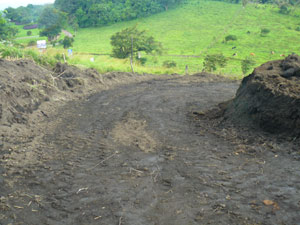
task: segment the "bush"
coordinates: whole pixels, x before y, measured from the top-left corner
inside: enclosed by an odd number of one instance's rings
[[[270,30],[266,28],[262,28],[264,29],[261,29],[261,35],[260,33],[261,37],[266,37],[269,32],[270,34]]]
[[[234,35],[229,35],[225,37],[225,41],[228,42],[229,41],[233,41],[237,40],[237,37]]]
[[[300,31],[300,26],[299,26],[294,30],[299,31]]]
[[[226,66],[227,62],[227,60],[223,54],[213,54],[211,55],[206,55],[206,56],[203,63],[204,69],[206,71],[211,72],[216,70],[218,65],[219,66],[222,68]]]
[[[32,31],[27,31],[27,36],[31,36],[32,35]]]
[[[64,48],[66,49],[72,46],[72,45],[74,41],[74,39],[67,36],[65,36],[62,43]]]
[[[145,65],[147,61],[147,58],[137,58],[137,59],[140,63],[141,65]]]
[[[1,57],[4,58],[22,58],[23,56],[23,52],[19,49],[14,47],[10,47],[6,46],[7,47],[3,47],[0,49]]]
[[[267,28],[262,28],[261,31],[261,36],[265,37],[269,32],[270,34],[270,30]]]
[[[37,44],[36,41],[32,40],[33,41],[28,41],[30,42],[26,45],[29,47],[35,46]]]
[[[282,5],[280,8],[279,13],[283,14],[287,14],[286,15],[290,13],[292,11],[289,9],[288,8],[286,5]]]
[[[163,62],[163,67],[170,68],[176,67],[177,66],[176,62],[168,60]]]
[[[251,66],[252,68],[255,64],[255,60],[249,57],[247,57],[243,60],[242,60],[241,64],[241,68],[244,75],[251,69]]]

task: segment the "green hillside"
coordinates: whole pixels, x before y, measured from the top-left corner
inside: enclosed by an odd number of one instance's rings
[[[249,4],[244,8],[240,5],[214,1],[189,0],[189,2],[171,10],[145,18],[135,20],[128,22],[123,22],[108,26],[96,28],[87,28],[81,29],[77,32],[73,48],[75,55],[70,60],[71,63],[78,64],[83,64],[94,67],[103,72],[113,70],[131,71],[128,60],[121,60],[112,58],[109,56],[95,56],[95,62],[90,62],[91,56],[86,53],[106,54],[110,54],[112,49],[110,42],[111,35],[127,27],[137,24],[139,29],[145,29],[159,41],[164,45],[165,53],[161,56],[146,56],[147,60],[145,66],[135,65],[136,72],[163,73],[184,73],[187,64],[190,72],[191,73],[203,70],[203,60],[206,54],[223,53],[228,59],[228,63],[226,67],[222,69],[218,68],[217,73],[228,74],[240,76],[242,74],[241,69],[241,61],[251,54],[257,65],[270,60],[278,59],[293,52],[300,54],[300,31],[296,31],[300,24],[300,13],[295,11],[289,15],[280,14],[275,6],[267,5]],[[169,69],[162,67],[163,61],[170,60],[177,62],[176,68]],[[224,43],[224,38],[228,35],[235,35],[237,40]],[[271,31],[263,37],[261,34],[263,27]],[[200,56],[196,58],[190,57],[183,57],[192,55]]]

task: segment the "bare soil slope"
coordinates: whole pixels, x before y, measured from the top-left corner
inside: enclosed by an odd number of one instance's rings
[[[20,114],[26,119],[25,123],[20,123],[16,120],[3,120],[1,126],[1,140],[3,144],[0,150],[0,224],[64,225],[68,224],[139,225],[236,224],[297,224],[300,220],[299,210],[300,206],[300,164],[299,143],[279,139],[275,136],[252,130],[237,128],[230,123],[225,122],[219,113],[206,117],[204,112],[213,108],[220,103],[233,98],[240,84],[211,74],[199,74],[192,76],[161,76],[114,73],[100,75],[93,71],[82,71],[74,67],[58,65],[53,72],[38,68],[32,71],[33,75],[40,70],[42,75],[50,73],[48,101],[41,99],[39,107]],[[6,111],[16,101],[25,108],[26,94],[11,98],[7,89],[5,105],[1,95],[1,103]],[[15,71],[24,69],[16,62],[4,62],[15,66]],[[19,83],[7,78],[8,85],[17,85]],[[5,112],[3,118],[14,118],[12,114]],[[30,89],[28,94],[32,95],[34,91]]]
[[[243,80],[240,87],[237,92],[236,97],[228,107],[226,111],[226,117],[234,121],[242,122],[247,126],[251,125],[251,123],[269,132],[280,134],[286,134],[292,136],[292,137],[300,135],[300,57],[297,55],[291,55],[283,60],[273,61],[266,63],[255,69],[253,73],[245,78]]]

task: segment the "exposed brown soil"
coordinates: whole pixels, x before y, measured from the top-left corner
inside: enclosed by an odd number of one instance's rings
[[[291,55],[286,58],[287,59],[268,62],[257,68],[256,68],[252,74],[244,78],[234,100],[228,105],[226,112],[226,117],[234,121],[240,122],[248,126],[251,124],[255,125],[269,132],[287,135],[294,137],[300,135],[300,57],[296,55]]]
[[[246,127],[239,127],[224,119],[220,110],[211,110],[219,106],[225,110],[228,104],[219,104],[233,98],[240,83],[210,74],[197,74],[193,76],[169,76],[139,75],[127,73],[112,73],[100,75],[95,70],[84,70],[60,64],[52,71],[38,67],[29,61],[19,61],[15,62],[1,61],[0,70],[2,116],[1,120],[0,153],[0,225],[15,224],[52,224],[155,225],[225,224],[298,224],[300,220],[300,173],[300,159],[298,138],[292,141]],[[19,110],[20,106],[27,110]]]

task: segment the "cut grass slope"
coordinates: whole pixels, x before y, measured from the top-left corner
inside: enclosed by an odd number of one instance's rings
[[[222,69],[218,69],[217,73],[241,75],[241,61],[252,54],[257,66],[267,61],[282,58],[280,55],[287,55],[293,52],[300,53],[300,32],[296,30],[300,23],[299,16],[291,15],[283,15],[278,13],[278,9],[272,6],[251,4],[244,8],[240,5],[213,1],[191,0],[187,3],[176,8],[147,18],[143,18],[132,21],[119,23],[104,27],[80,29],[76,35],[73,49],[75,53],[87,53],[110,54],[112,49],[110,42],[111,35],[127,27],[138,24],[139,29],[145,29],[159,41],[162,43],[166,51],[162,56],[146,56],[147,60],[146,65],[142,66],[137,64],[135,66],[137,72],[159,73],[184,73],[187,64],[189,69],[189,73],[200,71],[203,69],[203,61],[206,54],[222,53],[229,59],[228,63],[226,67]],[[109,56],[94,56],[96,62],[90,62],[91,55],[74,55],[70,62],[76,64],[82,64],[94,67],[102,72],[115,70],[130,71],[129,60],[120,60],[112,58]],[[177,67],[171,69],[163,68],[162,63],[167,60],[176,61]],[[224,43],[224,37],[230,34],[237,35],[237,40]],[[261,36],[261,29],[268,28],[271,32],[264,37]],[[184,57],[178,57],[173,55],[196,55],[200,58]]]

